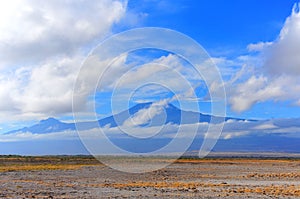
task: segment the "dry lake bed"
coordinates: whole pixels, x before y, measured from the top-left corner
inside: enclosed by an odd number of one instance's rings
[[[204,159],[188,158],[184,158],[180,159],[166,167],[156,171],[138,174],[122,172],[112,169],[100,163],[92,157],[86,156],[72,156],[32,157],[10,156],[0,156],[0,198],[120,198],[234,198],[238,199],[243,198],[300,198],[300,158],[283,158],[273,157],[263,158],[259,157],[255,158],[251,157],[238,158],[228,157],[212,157]],[[167,162],[171,160],[162,158],[156,159],[149,158],[142,163],[148,167],[157,162]],[[119,159],[121,164],[125,167],[129,165],[128,161]]]

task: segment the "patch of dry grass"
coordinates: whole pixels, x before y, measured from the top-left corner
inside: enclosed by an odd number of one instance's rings
[[[86,164],[77,164],[73,165],[67,164],[55,164],[57,165],[50,164],[40,165],[34,164],[36,165],[10,165],[0,166],[0,172],[5,172],[22,171],[29,171],[46,170],[65,170],[78,169],[84,166],[89,166]]]
[[[24,171],[49,170],[65,170],[78,169],[84,166],[93,165],[102,165],[97,160],[92,157],[88,156],[39,156],[0,156],[0,172]]]
[[[217,159],[180,159],[176,160],[176,163],[194,163],[194,164],[199,163],[203,163],[222,164],[253,164],[260,163],[258,164],[265,163],[284,163],[299,162],[300,164],[300,159],[255,159],[241,158],[243,159],[235,158],[229,158],[221,159],[215,158]]]
[[[253,193],[271,196],[273,197],[288,196],[292,196],[296,197],[300,196],[300,186],[292,185],[270,185],[272,186],[253,187],[242,187],[234,189],[225,190],[225,192],[234,193]]]
[[[263,186],[259,187],[255,186],[250,186],[232,185],[225,183],[212,183],[190,182],[177,182],[179,181],[171,182],[147,182],[141,181],[139,182],[117,183],[108,183],[99,185],[97,186],[111,187],[119,189],[138,188],[147,188],[164,189],[166,188],[171,189],[175,189],[179,191],[191,191],[196,192],[200,190],[198,189],[205,188],[210,188],[214,192],[222,192],[226,195],[236,195],[253,193],[258,194],[271,196],[275,197],[286,196],[300,196],[300,186],[292,185],[279,185]],[[96,186],[98,185],[93,185]]]
[[[244,177],[249,178],[265,178],[263,179],[268,178],[280,178],[278,179],[284,178],[295,179],[300,178],[300,173],[251,173]]]

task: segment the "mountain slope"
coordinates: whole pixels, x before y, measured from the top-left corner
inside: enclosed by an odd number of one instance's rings
[[[143,124],[146,126],[158,126],[170,123],[177,124],[191,124],[199,122],[205,122],[210,123],[213,118],[215,121],[230,120],[244,120],[244,119],[225,117],[225,118],[213,116],[206,114],[199,113],[190,111],[184,111],[169,103],[165,108],[163,112],[154,116],[149,124]],[[97,121],[85,122],[80,122],[78,126],[79,130],[86,130],[99,127],[97,126],[103,127],[108,125],[111,127],[116,127],[122,125],[127,120],[134,117],[138,112],[149,109],[153,103],[149,102],[150,103],[141,103],[134,106],[126,110],[114,115],[101,119]],[[7,132],[6,134],[21,132],[30,132],[34,134],[44,134],[54,132],[59,132],[67,130],[76,130],[75,123],[65,123],[53,118],[49,118],[41,121],[39,123],[32,126]]]
[[[38,123],[34,125],[29,127],[25,127],[21,129],[10,131],[4,134],[10,134],[20,132],[30,132],[34,134],[44,134],[54,132],[59,132],[67,130],[75,130],[75,124],[73,123],[64,123],[54,118],[49,118],[45,120],[42,120]]]
[[[300,152],[300,138],[297,129],[300,128],[300,118],[267,120],[249,120],[227,117],[223,118],[190,111],[184,111],[171,104],[167,104],[163,110],[157,109],[155,114],[151,116],[152,121],[145,120],[144,123],[137,123],[139,127],[143,127],[162,126],[169,123],[177,124],[193,124],[199,122],[211,123],[212,118],[218,121],[220,119],[228,121],[224,127],[222,135],[214,148],[214,151],[251,152]],[[29,154],[41,153],[41,150],[44,150],[43,154],[71,154],[88,153],[74,131],[75,137],[74,141],[58,137],[54,140],[29,140],[10,142],[0,141],[1,145],[0,152],[7,154],[16,152],[16,146],[23,153],[25,147]],[[108,135],[112,142],[122,149],[136,153],[145,153],[155,151],[165,146],[172,141],[172,137],[154,136],[149,139],[136,139],[121,132],[119,137],[116,133],[117,128],[112,128],[114,133]],[[78,126],[80,130],[87,130],[99,127],[109,126],[110,127],[116,127],[136,118],[140,115],[144,116],[154,103],[141,103],[130,108],[115,115],[104,118],[97,121],[84,122],[80,122]],[[75,123],[65,123],[53,118],[49,118],[31,126],[5,133],[10,134],[22,132],[30,132],[33,134],[50,134],[44,137],[51,136],[50,133],[72,130],[76,130]],[[199,136],[194,139],[188,151],[199,150],[203,142],[203,137]],[[18,137],[18,135],[8,135],[8,137]],[[177,133],[170,130],[170,135]],[[203,123],[203,126],[208,125]]]
[[[241,121],[245,121],[245,119],[236,118],[228,117],[223,118],[201,113],[189,111],[185,111],[178,108],[172,104],[168,104],[165,108],[165,113],[162,113],[153,117],[150,124],[143,124],[146,126],[157,126],[164,125],[169,123],[176,124],[193,124],[199,122],[205,122],[210,123],[213,118],[215,122],[220,122],[224,120],[226,121],[231,120]],[[81,130],[98,127],[98,125],[101,127],[108,125],[111,127],[116,127],[122,125],[127,120],[133,117],[140,111],[144,109],[149,109],[153,102],[149,102],[147,103],[141,103],[134,106],[127,110],[121,112],[115,115],[107,117],[103,119],[98,120],[98,122],[84,122],[79,125]],[[256,121],[254,120],[248,120],[251,121]]]

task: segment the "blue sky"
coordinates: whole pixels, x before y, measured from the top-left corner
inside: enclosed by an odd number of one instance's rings
[[[46,1],[42,3],[33,1],[22,1],[1,2],[0,14],[0,132],[29,125],[39,120],[49,117],[55,117],[67,121],[72,120],[72,90],[81,64],[89,53],[97,44],[115,33],[138,27],[160,27],[172,29],[183,33],[192,38],[202,45],[218,66],[225,82],[228,102],[227,115],[245,118],[291,118],[300,117],[300,77],[300,59],[294,56],[300,51],[300,16],[296,11],[292,14],[293,7],[297,1],[283,0],[271,1],[267,0],[261,1],[252,0],[242,1],[191,1],[152,0],[136,1],[115,1],[105,0],[73,3],[66,1]],[[111,111],[102,100],[99,93],[97,104],[103,104],[95,111],[102,117],[109,115]],[[204,112],[210,112],[210,107],[207,102],[200,102],[200,109]],[[156,55],[146,56],[143,52],[144,62],[160,58]],[[93,98],[81,107],[89,106]],[[80,110],[84,116],[91,113]],[[139,57],[133,54],[131,59]],[[201,90],[198,91],[202,95]]]
[[[276,39],[287,17],[291,14],[291,10],[293,6],[297,1],[255,1],[250,0],[242,1],[235,0],[225,1],[194,1],[190,0],[184,1],[154,1],[129,1],[128,5],[128,9],[138,13],[146,13],[148,17],[145,17],[140,26],[159,26],[174,29],[188,35],[196,40],[208,50],[212,56],[225,55],[232,53],[244,53],[248,44],[257,41],[272,41]]]
[[[142,18],[137,27],[150,26],[156,26],[170,28],[181,32],[191,37],[201,44],[208,52],[213,57],[222,57],[230,60],[235,59],[240,56],[253,56],[253,59],[261,60],[257,52],[249,52],[247,46],[252,43],[267,42],[272,42],[277,40],[287,18],[291,15],[291,11],[296,1],[232,1],[194,1],[190,0],[186,1],[146,1],[128,1],[128,10]],[[263,119],[264,118],[273,118],[300,117],[300,110],[299,106],[295,106],[290,100],[284,100],[270,99],[265,102],[255,103],[250,109],[240,112],[232,111],[229,107],[227,113],[232,116]],[[240,69],[241,64],[247,64],[247,62],[234,65],[224,65],[224,67],[230,67]],[[209,106],[203,104],[202,110],[209,112]],[[262,66],[258,63],[257,68]],[[117,27],[115,31],[119,31]]]

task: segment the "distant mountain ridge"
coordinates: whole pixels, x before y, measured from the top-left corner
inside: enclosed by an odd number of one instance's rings
[[[75,124],[73,123],[64,123],[54,118],[50,117],[50,118],[43,120],[42,120],[38,123],[32,126],[10,131],[4,134],[10,134],[20,132],[30,132],[34,134],[42,134],[54,132],[60,132],[66,130],[75,130]]]
[[[171,104],[167,104],[162,112],[160,112],[153,117],[151,122],[147,122],[141,125],[137,124],[142,127],[147,126],[147,127],[163,125],[170,123],[178,125],[181,124],[192,124],[200,122],[209,123],[213,120],[216,122],[227,121],[224,126],[222,135],[214,147],[213,151],[220,152],[277,152],[300,153],[300,135],[294,134],[290,137],[285,135],[285,131],[280,129],[290,130],[290,127],[296,128],[300,128],[300,118],[267,120],[252,120],[228,117],[219,117],[206,114],[189,111],[184,111]],[[170,137],[151,137],[151,139],[135,139],[122,132],[118,135],[113,128],[124,124],[129,119],[131,120],[145,110],[151,108],[152,103],[141,103],[119,113],[99,120],[93,121],[74,123],[65,123],[54,118],[50,118],[43,120],[32,126],[19,129],[7,132],[8,137],[15,137],[14,133],[24,133],[29,132],[33,134],[44,134],[51,137],[51,133],[58,132],[80,130],[87,130],[99,127],[112,128],[113,133],[107,135],[111,141],[119,147],[127,151],[135,153],[146,153],[155,151],[167,145],[173,139]],[[28,140],[12,142],[1,141],[0,153],[7,154],[27,154],[31,155],[52,154],[90,154],[78,137],[74,139],[66,139],[58,137],[57,139],[51,140]],[[199,150],[203,142],[203,137],[197,135],[187,151],[195,151]],[[249,133],[239,134],[244,131],[249,131]],[[276,130],[272,134],[272,129]],[[231,133],[226,135],[226,131]]]
[[[215,121],[230,120],[240,120],[244,121],[245,119],[226,117],[224,118],[196,112],[188,111],[184,111],[178,108],[172,104],[167,104],[165,111],[165,117],[161,114],[156,116],[152,118],[151,126],[156,126],[165,124],[169,123],[178,124],[191,124],[199,122],[206,122],[210,123],[213,118]],[[84,122],[80,122],[80,130],[85,130],[94,128],[99,127],[103,127],[108,125],[111,127],[116,127],[124,123],[128,119],[143,109],[147,109],[154,103],[149,102],[147,103],[141,103],[134,106],[130,108],[115,115],[110,116],[96,121]],[[30,132],[34,134],[43,134],[55,132],[60,132],[68,130],[76,130],[76,126],[75,123],[65,123],[58,120],[54,118],[50,117],[50,118],[43,120],[36,124],[32,126],[10,131],[4,134],[9,134],[21,132]],[[160,122],[165,121],[164,124]]]

